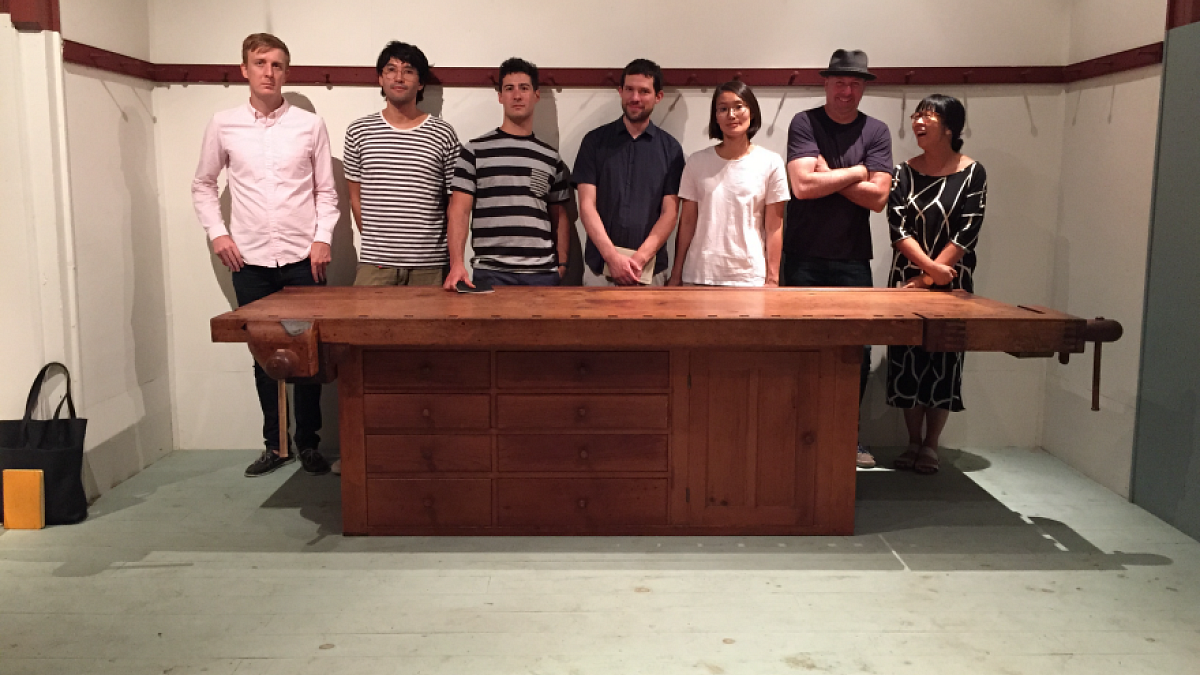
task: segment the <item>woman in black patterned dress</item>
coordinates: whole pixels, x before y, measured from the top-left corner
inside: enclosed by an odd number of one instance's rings
[[[888,286],[894,287],[973,290],[973,274],[976,262],[974,250],[982,223],[986,198],[986,174],[982,165],[960,153],[966,110],[956,98],[933,94],[920,102],[911,118],[914,136],[923,153],[896,167],[889,199],[888,216],[894,255]],[[917,346],[890,346],[888,352],[887,404],[903,409],[909,436],[908,448],[895,460],[895,467],[929,474],[938,471],[938,441],[951,411],[963,410],[961,387],[964,352],[928,352]]]

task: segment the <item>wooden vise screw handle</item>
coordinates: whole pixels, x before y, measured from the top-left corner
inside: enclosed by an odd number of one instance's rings
[[[1094,342],[1092,396],[1091,411],[1100,411],[1100,386],[1102,354],[1102,344],[1106,342],[1115,342],[1123,336],[1123,328],[1119,322],[1101,317],[1092,320],[1088,320],[1082,334],[1082,342]],[[1060,363],[1067,364],[1069,357],[1065,351],[1059,354]]]
[[[280,446],[278,456],[282,458],[288,457],[288,434],[289,418],[287,406],[287,385],[284,379],[277,380],[278,396],[279,436]]]
[[[287,406],[287,389],[286,380],[294,375],[299,363],[299,359],[296,353],[289,349],[277,349],[267,360],[263,367],[269,376],[277,380],[278,394],[279,436],[279,457],[284,458],[289,457],[288,438],[289,417]]]

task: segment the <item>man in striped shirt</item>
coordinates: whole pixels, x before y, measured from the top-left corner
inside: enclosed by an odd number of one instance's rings
[[[377,58],[376,71],[386,104],[383,110],[351,122],[346,133],[344,160],[352,211],[361,235],[361,247],[355,285],[377,286],[392,285],[440,285],[449,261],[446,242],[446,209],[450,184],[460,147],[454,129],[446,122],[417,108],[430,77],[430,66],[420,48],[395,40],[387,45]]]
[[[461,151],[453,179],[448,216],[450,269],[443,287],[452,291],[460,280],[468,284],[558,286],[566,266],[570,227],[566,207],[571,195],[567,169],[554,148],[533,136],[533,112],[540,97],[537,66],[513,57],[500,65],[498,95],[505,115],[501,127],[468,142]],[[463,259],[468,230],[472,234],[474,284],[469,277]]]

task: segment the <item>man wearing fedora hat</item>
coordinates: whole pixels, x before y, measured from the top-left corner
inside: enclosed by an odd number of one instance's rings
[[[890,132],[884,123],[857,110],[867,81],[876,79],[868,70],[867,55],[861,50],[838,50],[833,53],[828,69],[821,71],[826,95],[825,105],[798,113],[791,122],[788,139],[787,172],[793,199],[788,205],[784,239],[783,286],[872,287],[871,263],[872,246],[869,222],[870,211],[880,212],[886,205],[891,184],[892,161]],[[870,346],[865,346],[860,383],[860,400],[865,388],[870,366]],[[866,468],[875,466],[874,457],[859,444],[857,465]]]

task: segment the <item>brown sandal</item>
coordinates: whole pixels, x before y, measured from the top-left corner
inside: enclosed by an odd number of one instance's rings
[[[916,460],[913,465],[913,469],[916,473],[924,475],[931,475],[939,472],[939,457],[936,449],[926,446],[922,446],[918,452]]]
[[[918,457],[920,445],[916,443],[910,443],[905,451],[894,459],[893,465],[896,470],[912,470]]]

